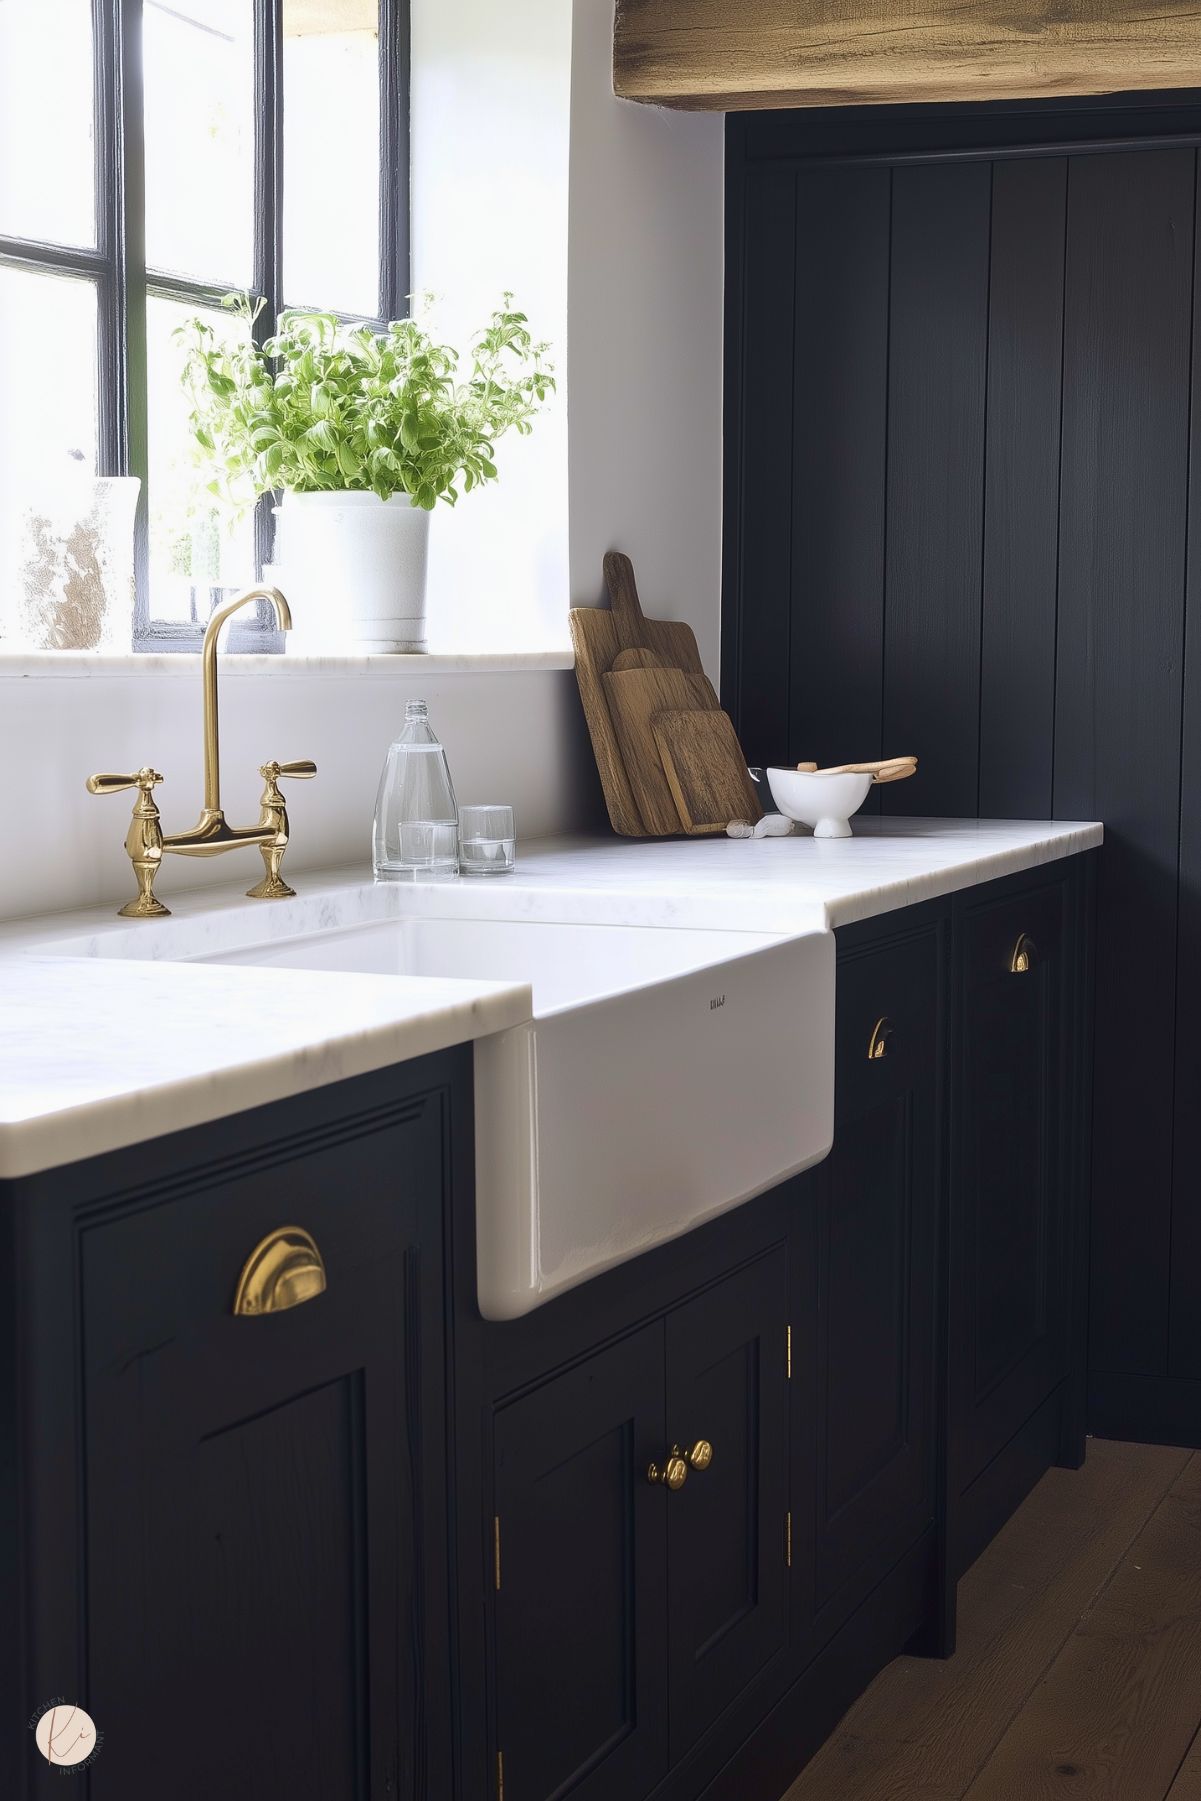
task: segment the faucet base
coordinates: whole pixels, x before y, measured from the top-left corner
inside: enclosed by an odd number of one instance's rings
[[[297,891],[280,879],[267,876],[260,882],[245,892],[249,898],[281,899],[294,897]]]
[[[170,916],[170,910],[150,891],[140,892],[137,897],[118,909],[118,916],[130,918],[146,918]]]
[[[283,844],[272,843],[259,845],[265,871],[263,879],[246,892],[249,898],[281,899],[293,897],[296,891],[280,877],[280,868],[286,844],[286,838]]]

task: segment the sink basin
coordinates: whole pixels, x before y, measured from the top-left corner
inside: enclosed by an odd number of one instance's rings
[[[533,986],[533,1019],[475,1044],[478,1293],[485,1318],[512,1319],[598,1273],[698,1225],[824,1157],[832,1143],[834,955],[832,934],[822,928],[788,940],[749,932],[410,915],[228,949],[188,960],[368,974],[519,981]]]

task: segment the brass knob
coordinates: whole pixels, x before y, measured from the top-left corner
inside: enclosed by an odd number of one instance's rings
[[[261,1241],[248,1256],[240,1276],[232,1311],[238,1316],[254,1316],[287,1310],[311,1300],[325,1291],[327,1285],[325,1267],[319,1250],[311,1235],[301,1227],[287,1226],[276,1229]]]
[[[1019,935],[1011,955],[1010,972],[1017,974],[1028,973],[1034,966],[1037,959],[1037,947],[1030,936],[1024,932]]]
[[[648,1467],[647,1480],[652,1484],[661,1484],[674,1493],[683,1487],[688,1475],[689,1465],[678,1444],[675,1444],[661,1466],[653,1461]]]
[[[893,1031],[891,1023],[886,1016],[881,1016],[876,1022],[871,1032],[867,1054],[869,1060],[882,1060],[887,1054],[888,1041]]]
[[[661,1484],[674,1492],[683,1487],[690,1469],[701,1472],[711,1467],[713,1448],[710,1442],[704,1439],[697,1439],[688,1451],[684,1452],[678,1443],[672,1445],[670,1452],[662,1465],[652,1462],[647,1469],[647,1481],[653,1484]]]

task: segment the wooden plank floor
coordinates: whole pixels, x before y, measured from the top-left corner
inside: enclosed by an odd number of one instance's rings
[[[785,1801],[1084,1801],[1201,1801],[1201,1453],[1090,1439],[1084,1470],[1051,1470],[959,1586],[959,1650],[947,1663],[901,1657],[882,1672],[788,1792]]]

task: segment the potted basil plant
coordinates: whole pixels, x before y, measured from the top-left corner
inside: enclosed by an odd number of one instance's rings
[[[471,345],[465,378],[455,349],[439,343],[412,317],[381,328],[344,324],[329,313],[290,311],[280,315],[275,335],[259,345],[250,336],[257,313],[245,296],[230,295],[225,302],[240,318],[241,330],[226,337],[199,317],[179,328],[186,348],[184,376],[199,455],[211,469],[210,492],[238,507],[265,493],[282,492],[274,565],[296,604],[301,633],[328,646],[371,652],[426,650],[425,587],[429,516],[440,499],[450,504],[497,477],[493,445],[510,428],[524,435],[555,384],[544,346],[535,341],[509,294]]]

